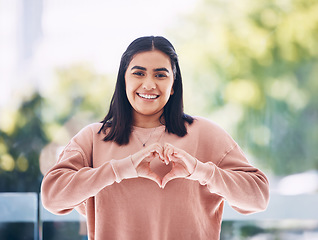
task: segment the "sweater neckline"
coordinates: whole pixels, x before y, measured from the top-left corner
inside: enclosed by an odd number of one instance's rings
[[[138,132],[146,134],[153,131],[156,132],[160,132],[165,129],[165,125],[163,125],[156,127],[148,128],[133,126],[132,127],[132,132]]]
[[[145,128],[133,126],[132,131],[132,139],[134,139],[142,146],[147,146],[155,142],[159,142],[163,143],[164,139],[165,131],[165,125],[161,125],[163,126],[160,126],[152,128]]]

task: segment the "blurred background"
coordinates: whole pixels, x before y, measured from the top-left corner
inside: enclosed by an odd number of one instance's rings
[[[260,217],[254,221],[224,219],[221,239],[318,239],[318,218],[305,215],[316,208],[314,200],[318,190],[318,6],[318,0],[163,0],[159,1],[149,0],[0,0],[0,193],[38,193],[43,175],[56,160],[61,148],[86,124],[101,121],[106,114],[113,91],[120,59],[128,44],[138,37],[148,35],[162,35],[169,39],[175,47],[179,55],[184,84],[184,98],[185,110],[188,114],[204,116],[216,122],[228,131],[244,150],[252,164],[264,171],[270,180],[273,199],[277,196],[283,196],[287,207],[290,198],[290,209],[302,209],[302,217],[273,217],[271,211],[285,206],[275,204],[266,218]],[[41,219],[41,205],[37,210],[38,222],[30,224],[16,220],[10,222],[0,215],[0,239],[86,239],[81,218],[77,221],[49,220],[45,222]],[[298,196],[300,205],[293,205],[293,199]]]

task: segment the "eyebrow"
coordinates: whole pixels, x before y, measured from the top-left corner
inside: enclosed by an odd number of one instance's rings
[[[168,69],[163,67],[164,68],[158,68],[154,69],[155,72],[164,71],[169,73],[169,70]]]
[[[143,70],[144,71],[148,70],[146,68],[139,66],[135,66],[131,68],[131,70],[136,69]]]
[[[161,68],[157,68],[152,70],[155,72],[157,72],[164,71],[169,73],[169,70],[167,68],[163,67]],[[139,66],[135,66],[131,68],[131,70],[136,69],[143,70],[144,71],[148,70],[144,67]]]

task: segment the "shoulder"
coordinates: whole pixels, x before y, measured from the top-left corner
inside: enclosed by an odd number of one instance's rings
[[[81,143],[83,144],[87,144],[93,142],[94,138],[98,138],[98,132],[102,125],[101,123],[92,123],[82,128],[72,139],[72,141],[74,141],[81,145]]]
[[[87,125],[78,132],[75,136],[82,135],[88,135],[97,134],[101,127],[102,127],[102,123],[92,123],[88,125]]]
[[[209,119],[199,116],[194,116],[194,122],[190,125],[188,127],[188,131],[189,135],[195,136],[201,140],[201,142],[207,142],[211,143],[214,142],[222,142],[223,144],[232,146],[236,144],[235,142],[228,132],[218,124],[215,122]]]
[[[227,133],[220,125],[213,121],[209,119],[199,116],[195,116],[193,117],[194,119],[193,124],[190,125],[189,128],[194,128],[192,129],[208,132],[213,131],[211,132],[217,133],[219,132],[223,134]]]

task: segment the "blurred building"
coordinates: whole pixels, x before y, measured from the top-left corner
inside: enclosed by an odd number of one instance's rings
[[[0,63],[0,107],[5,105],[12,101],[16,90],[30,82],[31,80],[27,78],[29,65],[36,51],[37,43],[41,40],[42,34],[42,24],[43,4],[43,0],[9,0],[0,0]]]

